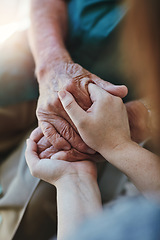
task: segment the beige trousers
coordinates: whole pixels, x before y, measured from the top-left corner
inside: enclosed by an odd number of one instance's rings
[[[25,141],[33,128],[38,124],[35,116],[36,102],[32,101],[4,108],[0,108],[0,185],[1,189],[0,202],[0,240],[12,240],[10,239],[18,240],[44,240],[48,239],[56,233],[56,192],[53,186],[31,176],[24,157],[25,147]]]

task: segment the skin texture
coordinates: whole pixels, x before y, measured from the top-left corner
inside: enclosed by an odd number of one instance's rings
[[[59,95],[64,108],[72,120],[75,124],[82,138],[90,147],[98,152],[101,152],[101,148],[106,149],[106,153],[107,151],[109,156],[114,148],[121,144],[125,142],[130,141],[130,135],[128,119],[126,108],[121,98],[112,95],[102,89],[98,87],[94,84],[89,84],[88,91],[89,89],[90,97],[93,103],[91,107],[85,112],[76,102],[73,97],[69,92],[63,91],[59,92]]]
[[[61,159],[57,159],[56,154],[52,154],[52,158],[40,159],[37,153],[37,145],[35,141],[31,139],[27,139],[27,145],[26,156],[27,162],[30,168],[31,173],[36,177],[40,178],[56,186],[57,186],[59,182],[62,178],[66,178],[70,175],[75,174],[75,175],[82,174],[88,174],[92,176],[96,179],[97,175],[96,168],[94,163],[90,161],[81,161],[73,162],[65,161]]]
[[[121,99],[110,94],[105,91],[94,84],[89,84],[88,91],[89,89],[90,96],[93,103],[91,107],[86,112],[78,105],[73,97],[70,93],[65,91],[59,92],[59,96],[64,108],[76,126],[82,138],[86,144],[102,155],[106,159],[112,164],[126,174],[131,180],[139,190],[145,194],[148,191],[152,191],[157,194],[160,194],[160,161],[159,157],[143,148],[131,140],[129,126],[128,118],[126,108]]]
[[[73,148],[69,149],[71,150],[66,150],[58,151],[57,153],[57,149],[55,149],[53,145],[49,142],[43,134],[43,133],[40,127],[37,127],[31,134],[30,139],[32,139],[35,143],[36,141],[37,149],[37,153],[40,159],[49,158],[56,154],[57,160],[59,157],[63,160],[72,162],[86,160],[90,160],[94,162],[101,162],[106,160],[100,155],[101,154],[95,152],[95,154],[88,154],[82,153]]]
[[[160,159],[152,153],[142,148],[137,144],[131,140],[130,135],[128,119],[126,108],[121,99],[108,93],[94,84],[89,84],[88,89],[93,105],[85,112],[76,102],[74,98],[69,92],[64,91],[58,92],[63,106],[77,128],[83,140],[92,148],[97,151],[112,164],[118,168],[128,176],[135,185],[145,196],[151,198],[147,191],[152,191],[156,196],[160,195]],[[70,155],[64,161],[65,151],[60,151],[56,153],[53,148],[48,157],[43,157],[43,152],[39,153],[39,149],[41,146],[41,139],[45,138],[39,127],[31,135],[29,140],[27,140],[26,160],[33,176],[40,178],[56,186],[57,188],[58,222],[58,239],[60,240],[65,238],[67,234],[75,230],[76,228],[84,218],[92,216],[97,212],[101,210],[101,204],[100,195],[96,179],[97,175],[94,163],[87,158],[81,161],[71,162]],[[50,148],[46,140],[46,150]]]
[[[99,86],[113,95],[123,98],[127,93],[127,88],[124,86],[116,86],[101,79],[80,66],[73,62],[65,46],[65,42],[67,35],[67,8],[66,1],[60,0],[31,0],[31,24],[29,37],[31,50],[35,61],[36,69],[35,71],[39,85],[39,90],[40,94],[36,111],[39,125],[45,137],[42,138],[40,144],[39,153],[46,151],[46,138],[47,140],[47,147],[49,143],[53,146],[52,152],[64,150],[67,151],[63,156],[64,158],[73,160],[82,159],[84,153],[93,154],[96,152],[89,148],[84,142],[78,133],[77,129],[64,110],[58,96],[58,91],[65,90],[71,93],[82,108],[86,111],[91,105],[91,101],[88,92],[88,84],[92,82]],[[127,112],[128,113],[132,139],[137,142],[141,142],[147,138],[149,133],[147,127],[147,119],[146,121],[147,110],[142,103],[135,101],[126,104]],[[48,156],[47,154],[42,157]]]
[[[73,94],[76,100],[83,109],[86,110],[91,106],[91,101],[88,92],[88,87],[87,87],[90,82],[94,82],[114,94],[118,93],[123,97],[124,89],[127,94],[127,90],[125,86],[115,86],[98,78],[98,77],[90,73],[77,64],[66,64],[66,70],[63,65],[63,70],[61,69],[62,72],[57,73],[57,78],[58,86],[55,92],[54,83],[53,81],[49,86],[43,85],[43,91],[40,87],[40,97],[38,103],[38,107],[37,114],[39,122],[44,134],[54,147],[58,150],[62,149],[67,150],[71,148],[71,146],[81,152],[94,153],[84,143],[79,136],[76,128],[64,110],[60,102],[57,94],[58,90],[63,89],[68,91]]]
[[[116,86],[104,81],[86,70],[79,65],[73,62],[65,46],[65,40],[67,33],[67,6],[65,1],[61,0],[31,0],[31,24],[29,37],[30,41],[30,45],[36,65],[36,75],[38,80],[40,95],[37,108],[37,117],[43,133],[51,144],[53,145],[55,150],[68,150],[74,148],[80,152],[87,153],[94,153],[81,139],[73,123],[63,109],[58,97],[57,92],[64,89],[72,93],[77,101],[84,110],[90,107],[91,103],[87,89],[88,83],[93,82],[100,86],[104,89],[115,95],[122,97],[126,96],[127,92],[127,88],[124,86]]]
[[[73,162],[65,161],[61,160],[61,157],[57,158],[55,153],[52,158],[40,159],[37,153],[37,145],[35,141],[31,139],[28,139],[27,143],[26,158],[28,165],[33,176],[38,177],[56,186],[57,190],[57,197],[58,219],[58,240],[64,239],[67,235],[69,233],[73,232],[79,224],[83,221],[85,217],[90,217],[100,211],[102,207],[100,193],[97,183],[97,174],[96,167],[94,163],[90,161],[83,161]],[[88,206],[88,201],[90,203]]]

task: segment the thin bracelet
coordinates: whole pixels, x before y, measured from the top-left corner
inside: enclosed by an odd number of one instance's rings
[[[151,108],[152,110],[151,104],[146,103],[145,99],[140,99],[139,101],[143,104],[146,109],[148,113],[148,115],[147,128],[148,128],[151,135],[152,135],[153,131],[152,122],[152,113]]]

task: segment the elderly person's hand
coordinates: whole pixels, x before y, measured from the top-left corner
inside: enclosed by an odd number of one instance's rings
[[[77,132],[76,128],[64,110],[58,98],[57,92],[61,90],[67,90],[73,95],[80,106],[85,110],[89,108],[91,104],[87,88],[88,82],[93,82],[112,94],[123,98],[127,93],[127,88],[124,86],[114,86],[114,85],[104,81],[89,72],[79,65],[74,63],[66,47],[66,43],[68,30],[68,12],[67,1],[51,0],[53,1],[41,0],[43,1],[35,0],[31,2],[31,24],[29,33],[30,44],[35,62],[36,74],[39,85],[40,95],[38,102],[37,113],[38,121],[43,133],[56,150],[68,150],[74,148],[83,153],[94,153],[82,140]]]
[[[137,100],[138,101],[134,101],[128,102],[125,104],[127,111],[129,122],[130,127],[131,135],[132,140],[138,143],[140,143],[150,137],[151,133],[151,129],[149,129],[149,123],[150,119],[149,113],[147,109],[142,102]]]
[[[68,150],[72,147],[81,152],[93,154],[94,152],[84,143],[79,135],[75,126],[67,114],[64,110],[59,100],[57,92],[61,90],[66,90],[72,94],[80,106],[86,111],[91,105],[91,101],[88,92],[88,85],[91,81],[96,84],[105,90],[116,96],[123,97],[127,94],[127,88],[124,86],[116,86],[108,82],[104,81],[96,76],[92,74],[77,64],[71,63],[65,63],[61,62],[63,63],[59,63],[57,67],[55,66],[53,71],[52,69],[46,72],[42,71],[38,76],[39,80],[40,96],[38,101],[37,114],[39,125],[43,132],[46,137],[56,150]]]
[[[58,151],[54,147],[47,139],[44,135],[40,127],[38,127],[31,133],[30,138],[30,139],[36,143],[37,147],[37,153],[39,158],[42,159],[50,159],[53,155],[58,159],[59,159],[72,162],[86,160],[90,160],[94,162],[102,162],[106,160],[98,153],[92,154],[87,154],[80,152],[74,148],[69,149],[71,150],[61,151],[56,152]]]

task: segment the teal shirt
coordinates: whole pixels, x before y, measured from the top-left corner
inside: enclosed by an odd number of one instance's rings
[[[129,93],[125,100],[126,101],[133,99],[135,95],[134,81],[126,74],[126,62],[127,60],[122,52],[121,47],[121,37],[123,33],[123,22],[127,13],[128,9],[126,3],[119,0],[70,0],[68,6],[69,30],[67,46],[73,60],[91,72],[95,74],[99,77],[112,83],[117,84],[125,84],[129,89]]]
[[[103,56],[103,52],[108,48],[108,43],[110,46],[110,41],[115,45],[113,42],[113,37],[115,37],[113,33],[118,33],[119,28],[118,28],[120,24],[126,13],[126,8],[124,4],[119,4],[120,0],[71,0],[68,5],[69,19],[69,29],[68,48],[72,56],[75,61],[80,63],[89,69],[93,66],[96,59]],[[110,57],[105,56],[106,59]]]

